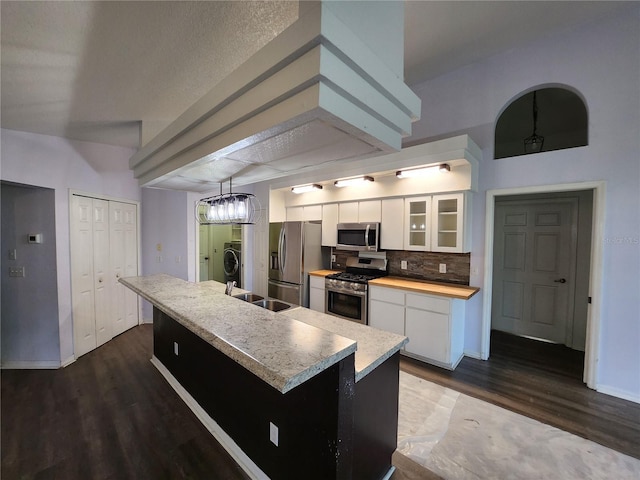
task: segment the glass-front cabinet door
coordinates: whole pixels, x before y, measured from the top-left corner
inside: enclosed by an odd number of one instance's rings
[[[419,250],[426,251],[430,249],[431,243],[431,197],[415,197],[405,199],[405,227],[404,246],[405,250]]]
[[[464,248],[463,244],[464,210],[464,194],[435,195],[432,199],[431,250],[437,252],[462,252]]]

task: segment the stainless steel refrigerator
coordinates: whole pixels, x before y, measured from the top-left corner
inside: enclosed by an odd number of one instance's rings
[[[309,272],[315,270],[322,269],[321,236],[321,224],[310,222],[296,222],[271,223],[269,227],[269,267],[268,296],[291,303],[308,307],[309,303]]]

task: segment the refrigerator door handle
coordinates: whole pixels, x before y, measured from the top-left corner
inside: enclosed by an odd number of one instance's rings
[[[368,250],[369,248],[369,236],[370,224],[367,224],[366,229],[365,227],[364,242],[367,249]]]
[[[284,245],[285,241],[285,229],[284,224],[280,230],[279,239],[278,249],[279,269],[282,276],[284,274],[285,264],[285,254],[286,254]]]

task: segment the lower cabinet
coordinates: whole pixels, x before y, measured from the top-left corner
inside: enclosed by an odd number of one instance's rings
[[[325,311],[325,278],[316,276],[310,276],[309,289],[309,308],[312,310],[324,313]]]
[[[462,358],[464,347],[464,326],[465,300],[411,292],[406,290],[370,285],[369,325],[373,327],[407,336],[409,340],[402,352],[405,355],[453,370]]]

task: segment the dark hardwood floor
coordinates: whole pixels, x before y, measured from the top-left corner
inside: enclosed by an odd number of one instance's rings
[[[514,336],[494,331],[491,338],[491,352],[489,361],[477,360],[465,357],[453,372],[419,362],[405,357],[401,357],[401,369],[416,376],[559,428],[631,456],[640,459],[640,405],[591,390],[582,381],[584,354],[560,345],[551,344]]]
[[[19,479],[112,480],[119,479],[247,479],[246,475],[201,424],[149,361],[152,350],[152,327],[143,324],[123,334],[64,369],[54,370],[2,370],[1,375],[1,479]],[[492,359],[486,362],[465,358],[454,373],[405,358],[401,359],[401,368],[410,373],[551,424],[640,458],[640,405],[593,392],[582,385],[579,378],[558,371],[557,362],[550,358],[546,361],[543,374],[526,359],[501,353],[499,342],[494,341]],[[394,464],[397,468],[391,480],[411,480],[439,478],[404,457],[394,453]],[[508,347],[518,353],[527,350],[521,346]]]
[[[249,478],[199,421],[150,362],[152,351],[152,325],[142,325],[126,332],[65,368],[57,370],[1,370],[1,476],[2,480],[51,479],[76,480],[159,480],[163,479],[242,480]],[[398,466],[392,480],[411,480],[440,478],[404,457],[394,453],[394,463]]]

